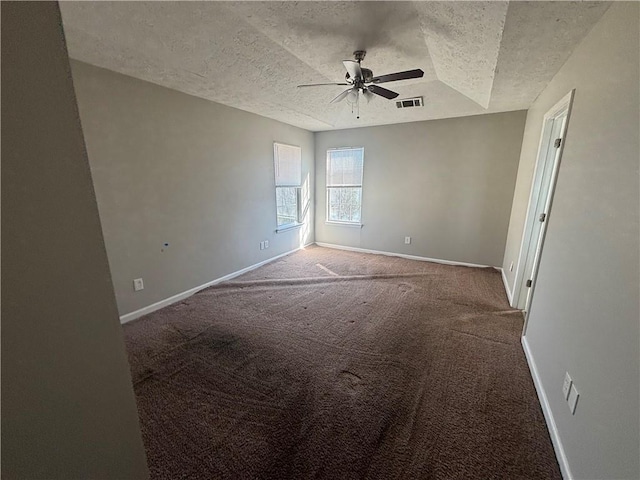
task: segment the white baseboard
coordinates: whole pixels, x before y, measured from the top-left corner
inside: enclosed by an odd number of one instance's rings
[[[503,268],[500,268],[501,273],[503,282],[510,306],[515,308],[513,304],[513,298],[511,290]]]
[[[548,400],[547,396],[539,376],[535,361],[527,341],[526,336],[522,336],[521,340],[526,359],[531,373],[541,406],[549,431],[552,442],[560,468],[564,480],[574,480],[570,468],[557,428]]]
[[[175,295],[150,305],[124,315],[120,316],[120,322],[125,323],[141,317],[184,299],[206,288],[231,279],[285,256],[295,252],[305,247],[300,247],[295,249],[278,255],[247,267],[188,290]]]
[[[323,247],[336,249],[363,253],[380,254],[382,255],[399,257],[413,260],[424,261],[443,264],[461,266],[485,268],[493,268],[498,269],[500,268],[487,265],[476,264],[464,262],[445,260],[412,255],[406,254],[374,250],[325,243],[323,242],[315,242],[316,245]]]

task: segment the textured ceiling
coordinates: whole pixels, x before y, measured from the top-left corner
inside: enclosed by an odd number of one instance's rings
[[[581,40],[607,9],[609,3],[593,2],[450,1],[444,2],[60,2],[70,57],[85,62],[314,131],[445,118],[528,108]],[[425,107],[397,109],[394,102],[378,97],[360,103],[359,120],[347,102],[329,103],[344,87],[332,86],[297,89],[298,83],[343,82],[345,73],[341,60],[352,59],[353,50],[368,50],[362,65],[378,75],[419,68],[425,71],[424,78],[384,84],[403,98],[423,95]]]

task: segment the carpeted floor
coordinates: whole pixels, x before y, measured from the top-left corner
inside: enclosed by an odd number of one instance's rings
[[[509,308],[499,272],[492,269],[457,267],[383,256],[309,247],[124,326],[148,463],[153,479],[470,479],[561,479],[560,472],[520,343],[522,314]]]

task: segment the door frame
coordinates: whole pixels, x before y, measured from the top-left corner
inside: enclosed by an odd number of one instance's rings
[[[565,144],[568,126],[572,109],[575,89],[573,89],[559,101],[544,115],[535,166],[533,175],[519,255],[515,275],[512,307],[521,308],[525,311],[525,318],[523,330],[523,336],[526,332],[530,307],[535,287],[537,273],[552,206],[558,173]],[[537,239],[530,239],[535,220],[535,212],[541,186],[536,184],[537,177],[542,174],[548,148],[555,139],[551,138],[552,130],[550,122],[562,117],[566,112],[566,118],[560,134],[561,142],[554,159],[544,211],[546,216]],[[522,286],[526,279],[524,270],[530,245],[537,240],[531,276],[532,284],[525,298],[522,298]]]

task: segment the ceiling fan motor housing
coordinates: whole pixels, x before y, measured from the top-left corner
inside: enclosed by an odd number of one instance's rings
[[[361,67],[362,75],[362,83],[368,83],[372,82],[373,77],[373,73],[370,69],[362,68]],[[351,78],[351,77],[348,72],[347,74],[346,72],[345,78],[348,82]]]

